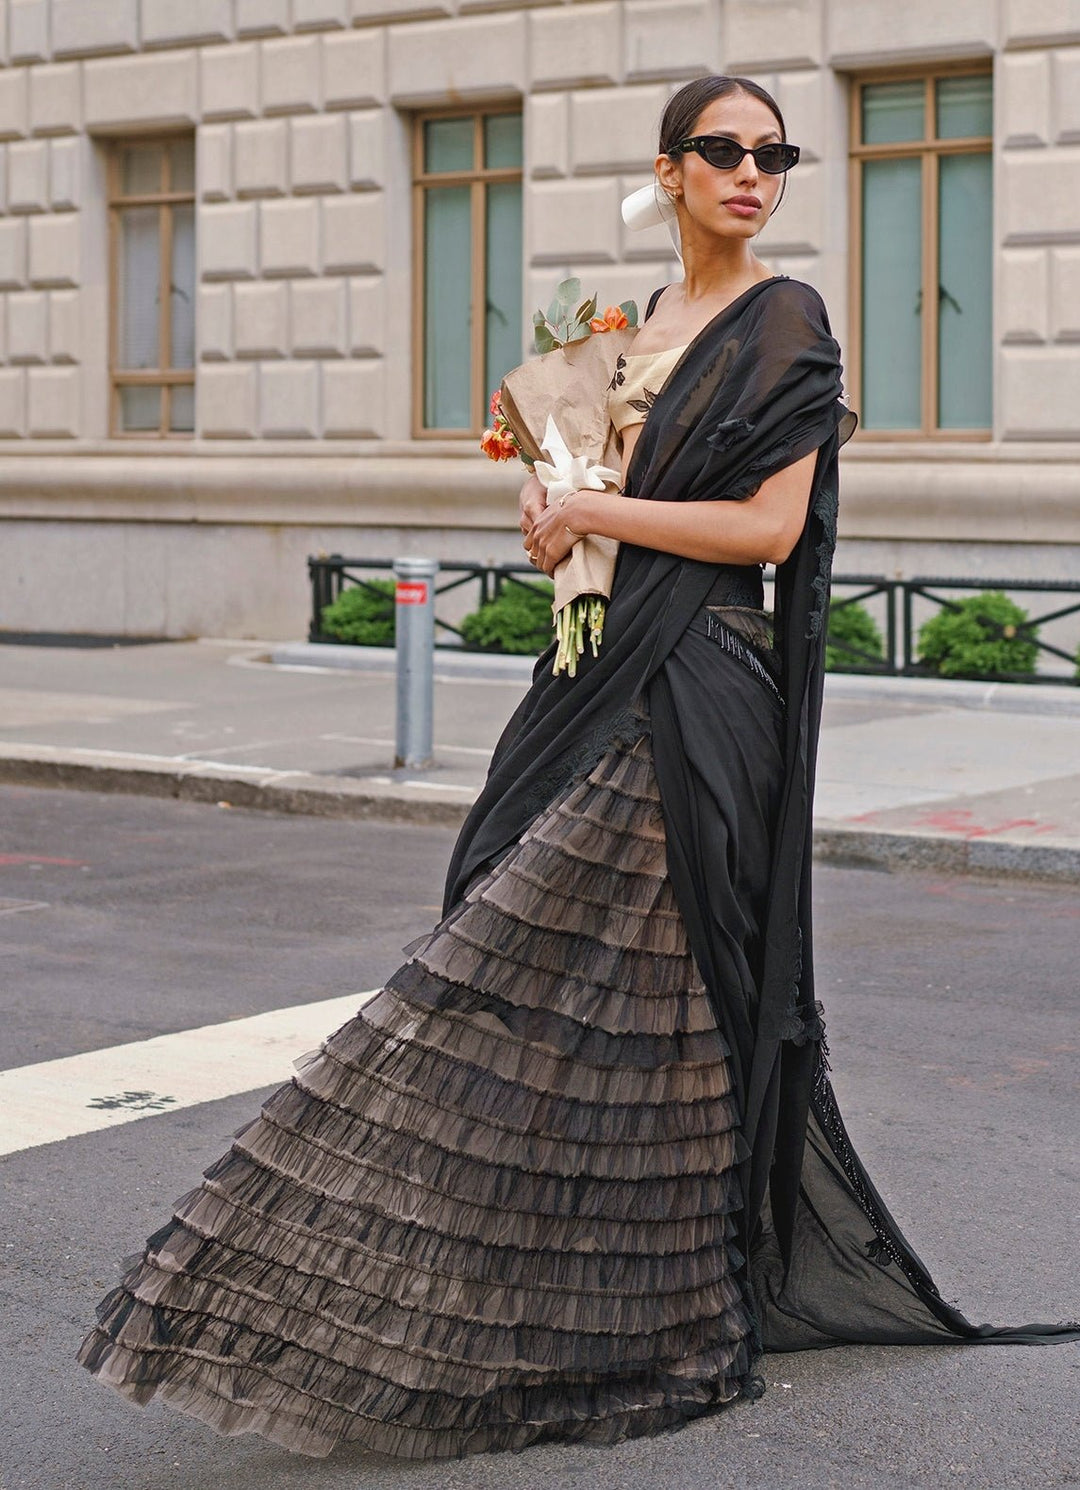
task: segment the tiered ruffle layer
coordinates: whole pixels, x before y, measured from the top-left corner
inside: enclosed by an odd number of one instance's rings
[[[408,1458],[450,1456],[556,1438],[611,1441],[675,1426],[751,1390],[752,1319],[745,1302],[742,1259],[732,1245],[739,1194],[734,1165],[743,1155],[725,1047],[691,957],[666,872],[663,824],[647,738],[611,750],[589,777],[556,803],[359,1014],[298,1065],[298,1077],[271,1097],[104,1302],[79,1359],[102,1380],[140,1403],[156,1395],[226,1433],[256,1431],[292,1450],[323,1456],[342,1440]]]

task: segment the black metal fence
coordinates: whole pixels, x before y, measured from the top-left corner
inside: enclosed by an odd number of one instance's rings
[[[841,636],[839,626],[830,635],[830,667],[835,671],[893,676],[931,676],[933,671],[918,660],[918,636],[924,622],[935,613],[957,610],[965,595],[1001,590],[1011,597],[1023,597],[1028,618],[1018,623],[979,619],[988,639],[1023,637],[1033,643],[1039,663],[1034,673],[979,673],[989,680],[1080,684],[1080,581],[1029,581],[989,578],[933,578],[889,579],[880,575],[833,575],[831,605],[832,615],[856,605],[870,613],[881,636],[881,651]],[[385,607],[386,621],[392,621],[394,599],[372,583],[372,579],[393,579],[392,561],[330,555],[308,558],[312,601],[309,641],[327,643],[337,640],[322,630],[322,612],[351,585],[371,590]],[[479,564],[451,563],[440,566],[435,601],[454,595],[460,615],[496,598],[505,586],[536,584],[536,570],[525,564]],[[460,627],[448,618],[436,612],[436,647],[484,651],[465,642]],[[1031,614],[1027,596],[1039,597],[1039,608]],[[1044,626],[1054,626],[1054,640],[1042,635]]]

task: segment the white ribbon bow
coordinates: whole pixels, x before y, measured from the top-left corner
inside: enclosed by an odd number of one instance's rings
[[[591,464],[585,456],[572,456],[553,418],[550,414],[547,420],[541,448],[550,457],[549,461],[536,461],[535,473],[546,489],[548,506],[580,489],[603,490],[606,482],[614,482],[617,486],[621,481],[621,473],[598,464]]]

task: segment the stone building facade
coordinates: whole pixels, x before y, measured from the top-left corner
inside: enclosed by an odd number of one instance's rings
[[[986,262],[987,419],[979,430],[923,429],[864,429],[845,451],[841,567],[865,572],[1080,577],[1080,12],[1072,0],[754,0],[581,0],[531,4],[492,0],[0,0],[0,630],[294,637],[307,625],[306,555],[324,550],[376,557],[421,551],[449,560],[519,558],[514,499],[518,473],[481,458],[474,429],[423,429],[425,326],[439,293],[438,243],[417,228],[425,188],[416,181],[423,121],[521,113],[519,276],[523,320],[572,271],[606,303],[646,294],[678,273],[665,231],[627,232],[618,218],[620,197],[649,179],[658,117],[673,87],[707,71],[746,72],[775,91],[804,157],[759,250],[774,269],[812,281],[823,293],[844,349],[858,335],[860,246],[870,229],[859,218],[858,87],[883,103],[886,138],[897,109],[928,78],[985,77],[986,228],[969,227]],[[168,241],[162,321],[137,325],[129,302]],[[926,186],[923,232],[946,207]],[[966,252],[963,223],[950,227],[953,257]]]

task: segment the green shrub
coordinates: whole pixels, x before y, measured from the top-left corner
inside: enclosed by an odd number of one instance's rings
[[[829,607],[825,668],[829,671],[842,671],[865,667],[884,659],[884,644],[882,634],[871,613],[862,603],[832,601]]]
[[[395,581],[391,579],[373,579],[344,589],[336,600],[322,609],[320,621],[322,633],[346,644],[393,647],[395,639]]]
[[[1021,675],[1034,673],[1037,653],[1035,638],[1039,628],[1020,629],[1028,614],[999,590],[974,595],[955,603],[955,608],[941,610],[920,628],[917,647],[920,660],[942,677],[982,677],[994,674]]]
[[[504,583],[496,598],[484,604],[463,619],[461,629],[464,640],[470,646],[499,652],[519,654],[539,654],[550,644],[553,634],[552,604],[555,591],[550,583],[519,583],[511,581]]]

